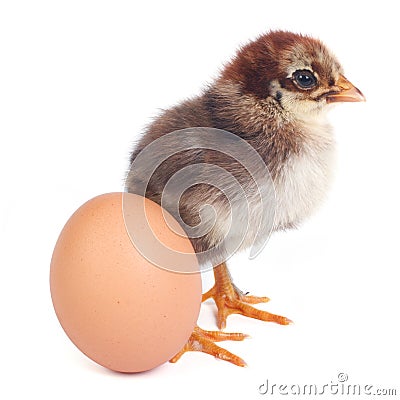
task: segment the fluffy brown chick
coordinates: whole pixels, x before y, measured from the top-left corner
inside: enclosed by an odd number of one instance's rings
[[[326,113],[333,103],[364,101],[364,96],[344,77],[342,66],[322,42],[311,37],[283,31],[273,31],[261,36],[241,48],[233,58],[223,69],[219,77],[197,97],[187,100],[164,112],[148,127],[135,146],[131,156],[132,167],[137,156],[147,145],[166,134],[180,129],[196,127],[209,127],[228,131],[244,140],[255,149],[267,166],[272,178],[275,193],[274,218],[271,224],[263,219],[266,207],[272,207],[272,203],[260,202],[255,193],[257,188],[246,170],[224,152],[206,149],[199,137],[194,138],[188,131],[187,136],[179,136],[179,145],[185,140],[192,147],[198,144],[197,148],[173,154],[178,144],[173,137],[160,151],[171,155],[155,171],[146,188],[146,196],[160,204],[168,180],[185,167],[198,163],[216,164],[234,175],[247,195],[231,193],[229,200],[211,182],[196,184],[190,187],[178,198],[170,191],[162,205],[189,227],[197,226],[202,219],[208,220],[203,210],[205,205],[212,205],[214,212],[207,233],[191,239],[196,252],[200,254],[214,247],[219,250],[199,261],[215,265],[215,285],[202,299],[213,297],[218,307],[218,327],[224,328],[228,314],[237,313],[286,325],[291,320],[256,309],[248,304],[267,301],[265,297],[244,296],[232,283],[224,261],[231,255],[225,247],[216,247],[226,236],[228,230],[226,222],[234,215],[239,215],[250,203],[248,223],[244,231],[240,220],[231,223],[236,226],[229,234],[243,237],[241,249],[251,246],[260,229],[253,229],[261,219],[261,237],[267,237],[271,230],[287,229],[298,225],[315,210],[325,196],[332,176],[335,147],[331,128],[326,119]],[[241,365],[235,358],[210,342],[210,336],[200,338],[198,329],[185,350],[199,349]],[[126,188],[128,192],[138,192],[137,188],[143,180],[142,169],[133,167],[128,174]],[[199,170],[197,178],[207,179],[207,172]],[[146,162],[150,165],[155,161],[149,156]]]

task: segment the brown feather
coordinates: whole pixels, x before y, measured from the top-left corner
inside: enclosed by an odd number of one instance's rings
[[[290,108],[294,101],[312,105],[317,102],[313,97],[320,96],[322,90],[327,90],[341,71],[340,65],[320,41],[305,36],[283,31],[275,31],[264,35],[241,48],[233,59],[226,65],[218,79],[199,96],[185,101],[161,114],[147,129],[136,144],[131,156],[131,163],[147,145],[165,134],[181,129],[195,127],[213,127],[231,132],[248,142],[262,157],[277,185],[277,193],[284,197],[277,206],[293,208],[279,210],[284,217],[276,225],[275,230],[295,225],[313,209],[317,203],[318,176],[329,175],[324,159],[325,153],[329,155],[332,143],[329,126],[324,123],[308,128],[307,121],[308,115],[300,115]],[[203,149],[195,149],[175,154],[161,164],[150,181],[145,195],[159,204],[165,186],[170,177],[186,166],[198,163],[208,163],[218,165],[233,174],[250,195],[255,191],[254,183],[242,165],[222,152]],[[179,211],[184,222],[191,226],[199,224],[201,207],[210,203],[219,211],[229,207],[228,199],[212,185],[196,184],[188,189],[179,200]],[[301,165],[306,167],[309,159],[311,168],[322,168],[317,174],[310,170],[317,178],[306,180],[311,187],[303,192],[311,198],[301,198],[302,206],[285,202],[286,191],[292,190],[295,196],[297,188],[302,182],[285,181],[286,174],[296,175],[296,171],[291,171],[291,165]],[[295,86],[288,76],[288,71],[303,62],[319,75],[319,88],[306,93]],[[202,237],[192,239],[196,251],[200,252],[216,244],[218,228],[222,226],[228,214],[224,213],[216,219],[217,229]],[[135,186],[142,178],[139,170],[130,170],[127,180],[127,190],[135,193]],[[163,151],[172,153],[177,144],[172,140]],[[304,174],[302,169],[298,175]],[[322,99],[318,104],[324,104]]]

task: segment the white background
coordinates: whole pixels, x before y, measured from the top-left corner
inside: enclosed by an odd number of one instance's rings
[[[399,369],[399,221],[399,110],[398,91],[399,61],[398,40],[400,33],[395,2],[245,1],[157,2],[67,1],[2,1],[0,8],[0,72],[1,259],[0,297],[1,312],[0,397],[10,399],[51,398],[64,399],[210,398],[259,399],[258,387],[268,379],[271,384],[334,384],[340,371],[348,374],[350,383],[369,384],[384,388],[397,387],[400,394]],[[48,282],[50,257],[60,230],[73,211],[90,198],[105,192],[121,191],[132,142],[158,111],[198,92],[217,75],[219,69],[239,45],[274,27],[311,34],[324,40],[343,63],[347,77],[364,92],[368,103],[339,105],[330,116],[336,132],[339,159],[336,178],[329,197],[318,213],[298,230],[274,235],[260,257],[250,262],[243,254],[232,259],[231,268],[237,286],[256,295],[268,295],[273,301],[260,307],[290,317],[296,324],[284,327],[233,315],[228,320],[227,330],[248,333],[253,337],[241,343],[224,342],[224,346],[247,360],[248,368],[239,368],[201,353],[188,353],[175,365],[168,363],[147,373],[132,375],[114,374],[91,362],[70,343],[60,326],[52,308]],[[215,329],[214,304],[208,301],[202,308],[199,322],[203,328]],[[204,276],[204,291],[212,284],[211,275]]]

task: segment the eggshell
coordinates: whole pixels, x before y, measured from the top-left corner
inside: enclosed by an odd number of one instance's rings
[[[143,201],[145,205],[147,219],[156,236],[167,246],[175,251],[168,256],[179,258],[179,253],[192,254],[190,271],[195,271],[198,267],[193,247],[176,221],[157,204],[134,194],[110,193],[93,198],[80,207],[69,219],[58,238],[51,261],[50,284],[52,300],[58,319],[69,338],[83,353],[102,366],[119,372],[136,372],[149,370],[165,362],[175,355],[184,345],[192,332],[198,317],[201,301],[201,278],[199,274],[178,273],[155,266],[135,248],[127,232],[122,211],[122,203],[129,206],[129,217],[132,225],[136,215],[143,212]],[[171,231],[171,223],[175,231]],[[174,263],[169,259],[168,264]]]

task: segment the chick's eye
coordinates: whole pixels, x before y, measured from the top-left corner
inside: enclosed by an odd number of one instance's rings
[[[306,70],[298,70],[293,73],[293,79],[296,83],[301,89],[310,89],[316,86],[317,82],[317,80],[315,76],[310,71]]]

